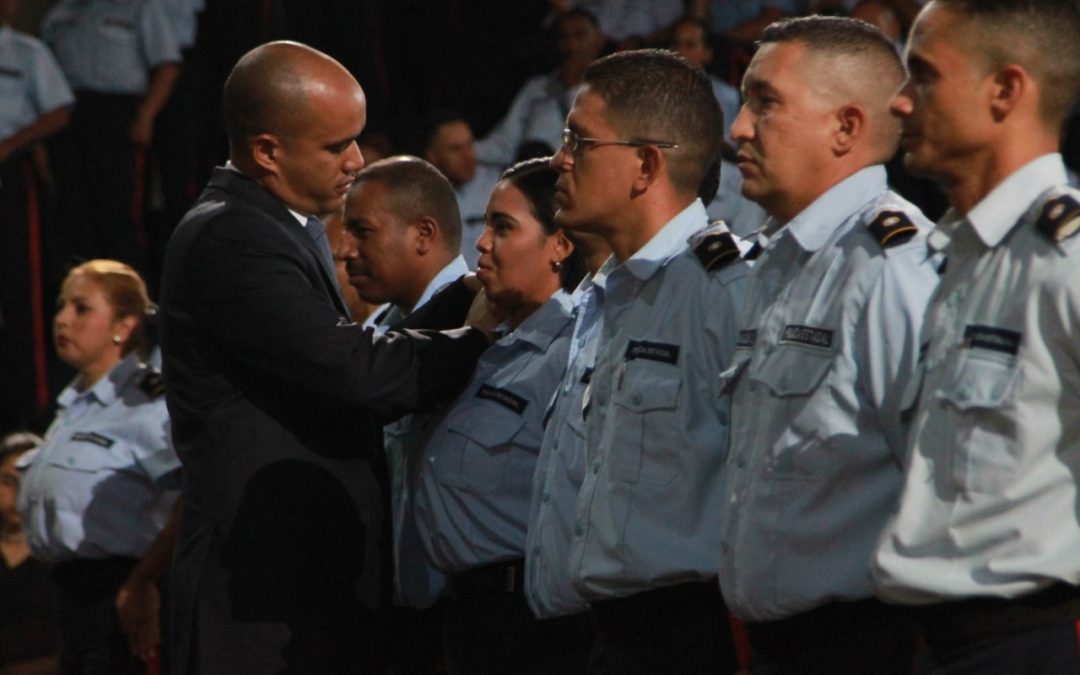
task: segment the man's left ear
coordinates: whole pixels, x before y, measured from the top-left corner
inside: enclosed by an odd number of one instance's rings
[[[839,108],[836,112],[836,130],[834,136],[834,152],[838,155],[846,154],[851,151],[859,140],[865,133],[866,129],[867,115],[862,106],[855,104],[848,104]]]
[[[1016,109],[1019,104],[1031,95],[1035,83],[1028,73],[1019,65],[1011,64],[1001,68],[992,76],[990,109],[995,121],[999,122]]]
[[[411,226],[415,231],[415,244],[417,253],[422,254],[426,254],[434,248],[440,232],[438,222],[429,216],[425,216],[414,222]]]

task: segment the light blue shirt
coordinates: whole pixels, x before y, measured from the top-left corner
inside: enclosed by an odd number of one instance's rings
[[[431,279],[411,311],[415,311],[428,302],[433,295],[444,287],[469,272],[468,268],[463,257],[458,255]],[[388,303],[384,303],[374,310],[363,323],[363,327],[372,327],[377,334],[385,333],[388,328],[401,322],[408,316],[399,306]]]
[[[565,371],[570,343],[572,302],[569,295],[561,290],[510,333],[498,340],[482,355],[469,386],[444,415],[424,447],[419,489],[415,501],[416,520],[420,537],[435,567],[448,574],[523,556],[530,503],[530,490],[541,440],[545,408]]]
[[[588,604],[574,588],[568,566],[570,541],[575,519],[576,500],[585,472],[585,450],[583,397],[594,367],[597,343],[602,327],[602,314],[589,274],[575,292],[574,325],[567,370],[547,410],[544,434],[533,479],[529,523],[526,542],[525,585],[526,598],[535,615],[542,619],[574,614],[588,609]]]
[[[469,270],[476,270],[479,254],[475,244],[485,228],[485,213],[493,190],[501,174],[501,169],[478,163],[474,177],[464,184],[454,188],[462,222],[461,245],[461,253]]]
[[[70,384],[58,397],[60,409],[40,449],[21,458],[19,464],[23,473],[17,505],[33,556],[49,563],[79,558],[97,559],[112,556],[141,557],[162,530],[178,492],[180,463],[171,445],[170,422],[164,398],[145,383],[149,371],[132,355],[124,359],[87,391],[79,392]]]
[[[444,576],[429,564],[415,525],[413,504],[418,484],[421,455],[426,434],[439,418],[433,415],[416,414],[407,416],[384,426],[384,442],[390,480],[394,555],[394,582],[395,604],[422,609],[432,606],[440,596],[445,585]],[[430,281],[412,311],[419,310],[438,291],[468,272],[462,257],[458,255]],[[374,328],[380,334],[406,317],[397,306],[391,306],[386,318]]]
[[[51,48],[71,86],[75,91],[86,90],[101,93],[144,95],[147,91],[151,70],[166,63],[180,63],[181,58],[173,29],[159,0],[62,0],[47,15],[42,26],[42,40]]]
[[[35,38],[15,31],[6,26],[0,26],[0,140],[6,139],[30,125],[43,115],[72,104],[74,97],[57,63],[45,45]]]
[[[741,105],[741,94],[737,88],[709,73],[708,77],[715,97],[719,104],[723,115],[725,138],[730,144],[731,141],[731,127],[739,112]]]
[[[1067,187],[1062,156],[1052,153],[1033,160],[1000,183],[963,218],[951,211],[929,238],[930,247],[949,256],[940,287],[927,316],[923,337],[926,349],[923,380],[912,418],[907,471],[899,512],[885,530],[873,562],[878,594],[891,602],[919,604],[980,597],[1013,598],[1042,590],[1058,582],[1080,586],[1080,488],[1077,477],[1080,454],[1080,239],[1076,234],[1057,240],[1036,224],[1056,212],[1063,198],[1080,204],[1080,192]],[[1075,224],[1075,213],[1057,222]],[[914,402],[918,388],[911,388],[909,397]]]
[[[566,127],[566,119],[580,86],[567,89],[562,83],[556,71],[548,74],[535,76],[527,80],[513,100],[505,116],[485,137],[476,142],[476,155],[479,161],[500,168],[508,166],[513,160],[520,145],[528,141],[539,141],[545,143],[555,152],[561,147],[562,130]]]
[[[712,32],[717,33],[723,32],[733,29],[746,22],[756,18],[766,9],[770,8],[779,10],[788,15],[797,15],[801,9],[799,0],[710,0],[709,7],[710,24]]]
[[[707,214],[697,199],[662,228],[645,246],[620,265],[612,256],[592,281],[604,317],[594,372],[585,399],[586,472],[578,498],[568,563],[576,590],[590,601],[628,595],[680,583],[714,579],[719,559],[719,531],[722,512],[723,463],[727,452],[728,401],[720,398],[718,374],[726,368],[735,345],[736,321],[748,266],[742,262],[708,273],[686,243],[691,234],[707,225]]]
[[[178,47],[182,50],[192,47],[196,42],[198,22],[198,14],[205,9],[205,0],[162,0],[166,14],[170,22]]]
[[[872,598],[869,560],[878,536],[895,507],[901,485],[905,435],[902,393],[917,371],[919,335],[926,307],[937,284],[936,261],[927,254],[926,237],[932,225],[915,207],[887,189],[885,169],[879,165],[863,169],[832,187],[771,237],[753,269],[739,324],[740,337],[733,366],[722,378],[732,392],[732,417],[720,574],[721,588],[730,610],[741,619],[755,621],[778,620],[832,602]],[[867,227],[884,212],[904,214],[919,230],[911,241],[885,248]]]

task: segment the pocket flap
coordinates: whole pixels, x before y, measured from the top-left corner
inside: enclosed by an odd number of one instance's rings
[[[614,401],[627,410],[638,413],[654,410],[674,409],[677,405],[682,379],[681,374],[675,366],[641,361],[631,361],[626,364],[626,371],[622,378],[625,385],[614,394]]]
[[[969,352],[963,355],[954,375],[943,383],[935,395],[948,401],[957,408],[961,410],[976,408],[996,408],[1011,400],[1017,382],[1019,371],[1014,363],[976,357]]]
[[[815,390],[831,367],[835,356],[834,351],[789,345],[780,345],[764,358],[757,367],[752,367],[750,377],[767,385],[778,396],[794,396],[805,395]]]
[[[524,417],[494,404],[488,405],[463,407],[453,411],[447,420],[447,430],[463,435],[482,447],[492,448],[508,444],[518,433],[524,424]]]

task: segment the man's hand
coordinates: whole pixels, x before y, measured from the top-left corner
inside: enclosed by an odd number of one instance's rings
[[[154,582],[132,576],[121,586],[116,597],[116,606],[121,629],[128,637],[132,654],[144,661],[148,661],[156,655],[160,642],[160,595]]]
[[[154,119],[144,114],[140,111],[129,130],[129,139],[138,146],[144,148],[149,147],[152,140]]]
[[[506,319],[506,313],[494,305],[486,295],[480,283],[473,274],[465,275],[464,281],[465,285],[476,293],[465,320],[465,325],[478,329],[486,335],[491,343],[497,339],[495,328]]]

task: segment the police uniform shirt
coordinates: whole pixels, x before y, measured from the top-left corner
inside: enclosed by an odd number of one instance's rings
[[[622,41],[629,38],[647,36],[669,27],[684,14],[684,5],[683,0],[578,0],[572,5],[588,11],[595,16],[603,34],[611,40]]]
[[[459,255],[438,272],[427,285],[411,311],[415,311],[425,304],[437,292],[447,285],[468,273],[469,269],[463,256]],[[400,307],[391,303],[384,303],[375,309],[365,320],[362,325],[373,328],[377,334],[382,334],[390,327],[398,324],[408,316]]]
[[[786,15],[798,15],[801,11],[801,0],[709,0],[709,13],[712,33],[721,33],[731,30],[744,23],[756,18],[767,9],[778,9]]]
[[[45,45],[35,38],[15,31],[7,26],[0,26],[0,140],[6,139],[35,122],[41,116],[74,103],[74,97],[57,63]]]
[[[526,598],[534,614],[543,619],[574,614],[588,609],[588,604],[573,587],[568,564],[568,550],[574,523],[577,497],[584,476],[585,456],[583,397],[593,371],[597,343],[602,327],[602,316],[590,275],[584,278],[575,293],[574,326],[567,369],[547,411],[544,433],[533,481],[526,546],[525,583]]]
[[[560,290],[516,328],[494,343],[481,357],[471,382],[435,428],[425,446],[415,507],[418,532],[432,562],[445,573],[456,573],[487,564],[523,557],[530,501],[530,490],[541,440],[544,411],[566,368],[570,340],[572,303],[569,294]]]
[[[205,9],[205,0],[162,0],[165,11],[173,31],[178,47],[182,50],[188,49],[195,45],[197,34],[198,14]]]
[[[128,356],[92,387],[80,393],[70,384],[58,397],[60,409],[40,449],[19,460],[23,475],[17,504],[33,555],[48,563],[80,558],[98,559],[112,556],[141,557],[163,528],[179,487],[178,472],[181,466],[171,444],[169,418],[158,374],[142,366],[133,354]]]
[[[732,407],[720,573],[721,589],[730,610],[741,619],[755,621],[777,620],[832,602],[873,597],[869,564],[879,533],[894,510],[901,487],[906,425],[902,421],[902,392],[917,372],[920,332],[925,308],[937,284],[936,262],[928,255],[925,240],[932,225],[917,208],[888,190],[883,166],[870,166],[838,183],[770,237],[754,265],[739,322],[739,338],[732,367],[720,378],[731,391]],[[891,226],[875,233],[873,222]]]
[[[394,600],[397,605],[422,609],[432,606],[438,599],[445,585],[444,576],[430,565],[416,529],[413,513],[413,503],[419,477],[420,457],[426,432],[436,418],[430,415],[418,414],[407,416],[384,426],[384,443],[390,478],[394,557]],[[457,256],[431,280],[412,310],[417,311],[439,290],[468,272],[463,257]],[[375,329],[380,333],[402,321],[405,317],[398,307],[391,305],[386,317]]]
[[[142,95],[147,91],[151,71],[160,65],[180,62],[179,46],[160,0],[62,0],[47,14],[42,27],[42,38],[53,51],[73,89],[115,94]]]
[[[1080,237],[1074,236],[1080,193],[1067,187],[1061,155],[1050,154],[1030,162],[1001,183],[963,218],[949,213],[928,240],[933,249],[947,251],[947,266],[927,319],[923,382],[911,429],[909,461],[899,512],[883,535],[874,560],[874,575],[879,595],[892,602],[922,603],[981,596],[1014,597],[1035,592],[1058,581],[1080,584],[1080,532],[1077,469],[1080,465],[1080,268]]]
[[[658,587],[714,579],[719,559],[719,529],[722,512],[722,471],[727,449],[728,402],[720,397],[718,375],[730,361],[736,338],[736,324],[747,268],[742,261],[709,273],[688,246],[687,239],[707,224],[707,214],[697,199],[662,228],[646,245],[620,265],[612,256],[598,272],[592,282],[604,317],[594,372],[585,399],[586,472],[578,498],[568,563],[576,590],[589,600],[626,596]]]
[[[475,245],[485,226],[485,213],[492,192],[502,173],[498,169],[478,163],[473,178],[462,185],[454,188],[461,217],[462,228],[461,237],[461,253],[469,270],[476,270],[479,253]]]
[[[528,141],[538,141],[547,144],[553,152],[562,146],[562,132],[566,123],[566,119],[580,86],[566,88],[556,72],[535,76],[527,80],[513,100],[505,116],[485,137],[476,142],[476,156],[479,161],[497,167],[505,167],[512,163],[521,144]]]

